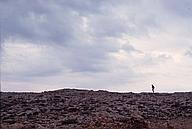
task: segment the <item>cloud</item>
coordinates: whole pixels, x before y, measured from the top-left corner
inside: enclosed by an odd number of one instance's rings
[[[27,2],[24,0],[18,1],[11,1],[1,2],[2,11],[2,15],[4,30],[4,39],[10,36],[14,36],[38,42],[52,42],[60,44],[71,44],[70,40],[79,40],[78,37],[97,37],[95,38],[104,37],[110,37],[119,36],[123,33],[137,34],[147,30],[149,27],[153,27],[156,23],[155,18],[151,18],[155,14],[145,14],[141,13],[139,8],[146,8],[144,4],[138,2],[138,7],[134,8],[131,6],[136,2],[128,1],[129,2],[124,1],[120,2],[119,6],[115,6],[116,2],[115,1],[107,2],[100,1],[94,2],[89,0],[85,2],[65,1],[61,1],[55,2],[48,0],[45,5],[41,0],[40,1],[36,0],[32,2]],[[85,26],[87,26],[87,30],[85,30]],[[128,11],[130,7],[131,12]],[[120,11],[121,15],[118,15]],[[12,17],[13,13],[15,17]],[[139,13],[136,15],[137,11]]]
[[[192,47],[190,47],[186,52],[185,54],[190,57],[192,57]]]
[[[186,55],[190,56],[190,50],[192,39],[190,35],[192,34],[191,4],[190,0],[181,1],[177,0],[164,1],[158,0],[157,1],[151,0],[147,1],[143,0],[125,0],[119,1],[113,0],[107,1],[99,0],[95,1],[91,0],[69,0],[61,0],[55,1],[49,0],[45,1],[41,0],[28,1],[24,0],[15,1],[11,0],[5,0],[0,2],[2,31],[2,39],[3,43],[2,48],[2,77],[4,90],[17,90],[22,88],[13,86],[30,84],[29,90],[36,90],[32,87],[32,83],[37,89],[40,84],[45,85],[44,89],[38,89],[40,90],[62,87],[66,84],[72,87],[98,89],[102,88],[112,90],[125,90],[129,89],[134,91],[141,89],[140,91],[147,90],[144,85],[148,85],[151,80],[162,80],[157,82],[162,84],[164,88],[168,85],[183,85],[181,80],[185,80],[186,84],[191,82],[187,78],[191,63],[185,55],[184,50],[188,49]],[[172,80],[168,84],[166,80]]]
[[[35,45],[31,43],[22,41],[22,40],[17,41],[19,40],[14,41],[10,39],[11,40],[6,41],[6,44],[3,45],[2,60],[1,64],[3,77],[5,76],[5,79],[24,79],[32,77],[36,77],[53,75],[60,72],[63,68],[61,64],[57,61],[58,59],[49,54],[49,49],[51,49],[49,46]]]
[[[168,0],[170,1],[163,0],[163,2],[166,8],[170,10],[173,14],[183,17],[187,18],[187,19],[192,17],[192,1],[190,0],[182,0],[184,1],[176,0]]]

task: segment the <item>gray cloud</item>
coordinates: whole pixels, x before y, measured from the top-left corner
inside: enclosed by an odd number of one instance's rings
[[[149,27],[156,24],[154,14],[148,14],[144,17],[139,8],[145,7],[142,3],[137,2],[138,8],[133,8],[132,5],[135,5],[133,1],[126,1],[118,2],[119,6],[116,6],[117,2],[113,1],[109,2],[103,1],[99,1],[95,2],[89,0],[85,2],[79,1],[61,1],[55,2],[48,0],[45,5],[42,0],[30,2],[25,0],[15,1],[11,1],[1,2],[4,36],[2,37],[6,38],[10,36],[14,36],[19,37],[38,42],[52,42],[60,44],[67,44],[72,40],[76,40],[76,38],[83,36],[105,37],[106,36],[110,37],[119,36],[123,33],[136,34],[140,33],[144,31],[146,32]],[[90,27],[88,32],[84,32],[82,26],[83,18],[87,18],[89,22]],[[122,12],[122,16],[117,15],[119,11]],[[135,13],[130,13],[128,10],[135,11]]]
[[[120,37],[122,33],[127,33],[130,29],[129,25],[123,21],[118,19],[120,17],[112,16],[114,11],[118,11],[113,6],[114,2],[110,3],[101,1],[97,2],[88,1],[84,3],[70,1],[61,1],[57,2],[47,1],[46,5],[41,1],[27,2],[24,0],[19,1],[12,1],[4,2],[2,5],[4,11],[3,14],[3,38],[6,39],[10,37],[16,38],[20,38],[34,43],[35,44],[39,43],[42,44],[49,44],[56,49],[56,55],[54,56],[59,56],[63,60],[63,64],[73,71],[98,71],[103,70],[107,67],[108,57],[107,58],[108,53],[116,51],[120,48],[117,41],[116,43],[106,40],[107,37],[112,37],[116,36]],[[88,30],[83,29],[83,24],[88,24]],[[89,23],[83,23],[83,17]],[[105,9],[105,5],[110,6]],[[15,17],[11,17],[14,13]],[[67,63],[65,60],[67,57]]]
[[[186,52],[185,54],[190,57],[192,57],[192,47],[190,47]]]
[[[187,18],[191,18],[192,16],[192,1],[190,0],[182,0],[184,1],[177,0],[172,0],[166,1],[168,0],[163,0],[163,2],[166,8],[170,10],[170,11],[176,15],[180,15],[179,16]]]

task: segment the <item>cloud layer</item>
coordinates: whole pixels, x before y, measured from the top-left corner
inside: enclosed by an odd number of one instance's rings
[[[113,91],[131,91],[138,92],[150,90],[150,84],[153,83],[158,86],[158,91],[165,91],[169,92],[178,91],[191,91],[192,63],[191,53],[192,41],[191,35],[192,31],[192,4],[191,0],[172,0],[168,1],[164,0],[125,0],[119,1],[113,0],[107,1],[99,0],[95,1],[91,0],[60,0],[56,1],[48,0],[36,0],[32,1],[20,0],[16,1],[10,0],[4,0],[0,2],[2,31],[1,68],[2,78],[2,90],[7,91],[38,91],[62,88],[76,88],[99,89],[105,89]]]

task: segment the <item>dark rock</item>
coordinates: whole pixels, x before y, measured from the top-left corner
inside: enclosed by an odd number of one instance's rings
[[[3,122],[10,124],[14,124],[16,121],[14,119],[8,118],[10,119],[4,119]]]
[[[78,124],[78,120],[75,118],[66,118],[65,120],[64,118],[61,122],[61,125],[76,124]]]
[[[70,112],[75,112],[79,111],[79,108],[75,107],[69,107],[68,110]]]

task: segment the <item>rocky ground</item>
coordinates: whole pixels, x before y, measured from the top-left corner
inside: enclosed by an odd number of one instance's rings
[[[10,93],[1,92],[1,103],[0,107],[1,117],[1,128],[4,129],[192,129],[192,92],[182,93],[154,93],[156,94],[148,93],[118,93],[103,91],[92,91],[84,90],[66,89],[61,90],[47,92],[37,93]]]

